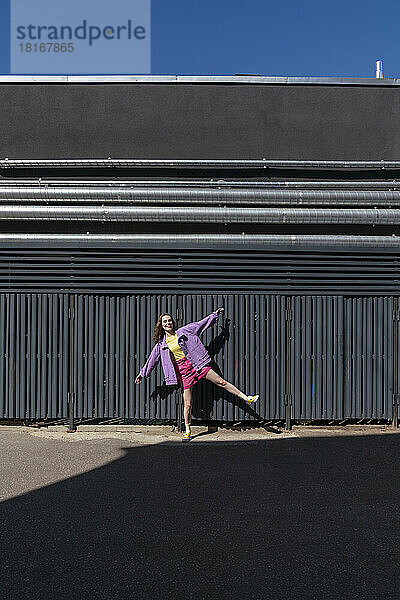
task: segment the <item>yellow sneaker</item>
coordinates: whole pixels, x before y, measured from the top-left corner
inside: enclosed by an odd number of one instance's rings
[[[259,395],[255,395],[253,396],[247,396],[246,402],[250,405],[254,403],[259,399]]]
[[[186,432],[183,434],[182,441],[183,442],[189,442],[191,439],[191,432]]]

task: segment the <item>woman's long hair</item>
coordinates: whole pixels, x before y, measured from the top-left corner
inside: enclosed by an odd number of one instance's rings
[[[159,317],[156,324],[153,335],[153,339],[156,343],[160,342],[163,338],[165,334],[165,332],[162,326],[162,318],[167,315],[171,316],[173,324],[174,330],[176,329],[176,325],[174,320],[171,314],[169,313],[162,313]]]

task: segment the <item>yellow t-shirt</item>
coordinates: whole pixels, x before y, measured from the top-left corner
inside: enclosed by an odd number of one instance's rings
[[[173,354],[175,360],[179,360],[185,357],[185,355],[181,349],[178,343],[177,333],[173,336],[166,336],[166,342],[169,348]]]

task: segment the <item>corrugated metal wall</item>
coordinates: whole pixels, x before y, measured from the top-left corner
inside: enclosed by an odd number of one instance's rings
[[[29,418],[67,416],[69,338],[68,295],[58,294],[0,294],[0,373],[0,418],[13,418],[18,419]]]
[[[59,247],[17,248],[14,241],[12,248],[0,247],[0,292],[70,292],[106,294],[141,293],[193,294],[198,292],[288,294],[365,295],[399,295],[399,250],[375,247],[353,250],[345,246],[330,250],[314,248],[310,242],[309,249],[290,249],[290,242],[278,249],[265,248],[254,250],[238,247],[233,250],[172,249],[94,248],[67,248]]]
[[[291,323],[291,375],[293,383],[293,418],[298,419],[391,418],[393,386],[393,332],[394,320],[393,297],[361,297],[297,296],[292,298],[293,316]]]
[[[287,296],[255,294],[132,295],[54,294],[8,294],[0,294],[0,327],[4,334],[0,339],[0,418],[66,418],[68,414],[68,390],[75,394],[75,413],[78,418],[111,417],[146,419],[177,419],[180,396],[173,387],[164,385],[161,364],[139,387],[133,380],[153,347],[152,333],[158,314],[167,311],[178,316],[182,323],[198,320],[220,306],[226,309],[217,326],[208,329],[202,337],[212,356],[215,370],[246,393],[260,393],[260,400],[254,410],[205,380],[194,389],[193,419],[227,421],[250,419],[281,419],[285,417],[285,382],[287,363],[290,367],[292,419],[392,418],[393,368],[393,328],[400,330],[393,297],[290,296],[291,311],[287,311]],[[69,390],[69,356],[73,356],[73,389]],[[290,325],[291,343],[286,352],[286,322]],[[70,317],[73,323],[72,341],[69,329]],[[76,309],[69,314],[70,301]]]
[[[259,389],[264,390],[258,413],[273,418],[282,418],[282,400],[284,392],[285,361],[284,314],[284,296],[234,295],[136,296],[117,297],[78,295],[75,325],[76,347],[74,352],[76,376],[76,417],[118,417],[145,419],[176,419],[180,399],[174,387],[164,385],[161,364],[139,386],[134,383],[134,379],[153,347],[152,334],[158,314],[168,311],[182,316],[182,323],[197,321],[220,306],[225,307],[226,319],[220,318],[219,327],[213,327],[204,332],[202,338],[212,357],[214,369],[241,389],[254,393]],[[249,414],[244,403],[208,382],[201,382],[194,393],[193,418],[229,421],[246,418]],[[252,410],[254,419],[260,417]]]

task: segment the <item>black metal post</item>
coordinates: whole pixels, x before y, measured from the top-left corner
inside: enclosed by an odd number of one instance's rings
[[[285,430],[289,431],[292,429],[291,416],[292,397],[291,390],[291,330],[292,310],[291,306],[292,302],[292,298],[289,296],[286,297],[285,316],[286,344],[286,366],[285,389]]]
[[[68,400],[69,426],[66,433],[71,433],[76,432],[76,426],[74,420],[75,397],[74,388],[74,330],[75,308],[75,295],[70,293],[69,300],[69,307],[68,311],[69,319],[69,372],[68,385],[69,383]]]
[[[392,413],[392,425],[395,429],[399,427],[398,412],[399,403],[398,382],[398,341],[399,313],[399,298],[394,296],[393,301],[393,362],[393,380]]]
[[[179,389],[177,392],[178,399],[177,406],[177,431],[182,432],[184,428],[183,426],[182,417],[183,409],[184,405],[183,394],[182,390]],[[179,295],[177,298],[177,328],[183,326],[183,297]]]

